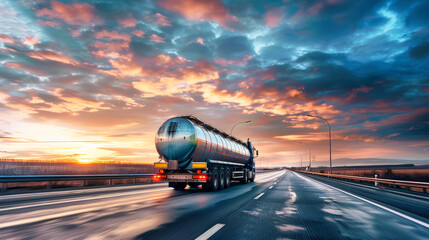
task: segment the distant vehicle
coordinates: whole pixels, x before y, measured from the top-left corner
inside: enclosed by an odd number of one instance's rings
[[[255,163],[253,159],[257,157],[258,152],[252,145],[250,141],[244,142],[200,120],[193,116],[181,116],[169,119],[162,124],[157,133],[155,140],[156,148],[160,156],[160,161],[154,164],[159,173],[154,175],[154,180],[159,181],[164,180],[169,182],[169,186],[179,190],[183,189],[188,185],[195,187],[202,185],[203,190],[214,191],[230,187],[231,180],[238,180],[243,184],[254,181],[255,177]]]

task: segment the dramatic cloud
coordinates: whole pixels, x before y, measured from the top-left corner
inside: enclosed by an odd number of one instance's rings
[[[41,17],[41,16],[52,19],[62,19],[67,23],[73,25],[81,25],[85,26],[100,23],[100,19],[94,15],[94,8],[92,5],[85,3],[78,3],[70,5],[55,1],[51,1],[51,8],[44,8],[38,11],[37,12],[37,16]]]
[[[371,164],[389,161],[427,161],[429,128],[429,39],[427,1],[416,1],[411,4],[406,0],[375,1],[326,0],[322,1],[223,1],[219,0],[101,1],[48,1],[7,1],[0,4],[0,134],[2,157],[19,158],[121,160],[152,162],[158,157],[154,146],[153,137],[161,123],[171,116],[192,114],[227,132],[237,122],[249,119],[252,123],[238,126],[233,133],[241,139],[251,138],[264,160],[273,164],[296,164],[301,154],[307,155],[307,147],[299,141],[310,144],[317,164],[326,165],[329,158],[326,122],[307,114],[325,117],[332,126],[334,164]]]
[[[212,21],[217,23],[226,28],[230,28],[231,23],[237,22],[237,18],[230,15],[225,7],[220,0],[210,0],[206,1],[192,0],[162,0],[158,2],[159,5],[168,10],[178,13],[189,20],[194,21]]]
[[[284,11],[283,13],[285,7],[278,7],[280,8],[273,9],[266,12],[265,15],[264,19],[268,27],[273,28],[277,26],[281,21],[283,17],[284,13]]]

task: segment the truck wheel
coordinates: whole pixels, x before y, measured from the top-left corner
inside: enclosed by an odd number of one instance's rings
[[[240,183],[243,184],[247,184],[248,182],[248,171],[246,168],[244,171],[244,175],[243,180],[240,180]]]
[[[222,168],[220,169],[219,180],[219,190],[220,190],[224,189],[225,185],[225,172],[224,168]]]
[[[229,188],[231,183],[231,173],[229,168],[226,169],[225,182],[225,188]]]
[[[255,170],[253,170],[252,173],[252,178],[249,179],[250,182],[254,182],[255,178]]]
[[[184,182],[176,182],[173,186],[174,189],[177,190],[183,190],[186,186],[187,184]]]
[[[212,174],[210,182],[210,189],[211,191],[215,191],[218,190],[219,184],[219,174],[217,168],[214,168]]]

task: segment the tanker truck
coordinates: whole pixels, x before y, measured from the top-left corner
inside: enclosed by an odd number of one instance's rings
[[[157,133],[155,139],[155,144],[160,160],[153,164],[157,172],[153,177],[153,181],[167,181],[169,186],[177,190],[182,190],[188,185],[191,187],[198,187],[200,184],[204,190],[211,191],[215,191],[230,187],[231,180],[238,180],[243,184],[254,181],[255,177],[255,159],[259,152],[253,147],[251,141],[244,142],[204,122],[193,116],[180,116],[169,119],[162,124]]]

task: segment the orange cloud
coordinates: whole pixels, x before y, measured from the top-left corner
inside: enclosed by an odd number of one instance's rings
[[[75,25],[88,26],[94,24],[98,24],[102,22],[100,19],[93,14],[94,7],[87,3],[78,3],[70,5],[55,1],[51,1],[51,9],[44,8],[37,11],[37,17],[44,16],[50,18],[62,19],[67,23],[71,25]]]
[[[157,13],[153,16],[147,16],[146,18],[147,20],[159,25],[166,26],[172,26],[171,21],[165,16],[159,13]]]
[[[155,15],[156,19],[157,19],[155,23],[156,23],[163,26],[172,26],[170,21],[169,21],[167,17],[159,13],[156,13]]]
[[[276,136],[273,138],[280,139],[281,139],[293,141],[318,141],[325,140],[329,137],[328,136],[325,132],[319,132],[315,133],[299,134],[284,135],[282,136]]]
[[[132,18],[131,13],[127,18],[121,19],[118,20],[119,23],[123,25],[123,26],[127,28],[133,27],[137,26],[136,25],[137,20],[133,17]]]
[[[51,51],[47,50],[42,50],[40,51],[36,51],[28,53],[27,55],[32,58],[44,61],[48,60],[53,61],[59,62],[72,65],[79,65],[79,63],[75,60],[61,53]]]
[[[0,34],[0,41],[8,44],[14,44],[15,42],[16,41],[12,38],[4,34]]]
[[[61,25],[60,23],[51,21],[45,21],[39,20],[36,22],[40,25],[52,27],[56,27]]]
[[[30,37],[28,36],[24,38],[24,44],[31,45],[31,46],[36,45],[41,43],[38,42],[39,40],[37,36],[35,37]]]
[[[266,23],[266,27],[267,26],[271,28],[275,28],[281,21],[284,15],[284,8],[286,7],[280,7],[278,8],[272,9],[266,12],[264,19]]]
[[[133,34],[138,37],[142,38],[144,35],[146,33],[140,30],[133,30],[132,33]]]
[[[241,59],[228,60],[223,58],[218,58],[214,59],[214,61],[215,63],[220,65],[224,67],[230,66],[232,65],[239,66],[243,66],[247,64],[252,58],[252,56],[248,55],[246,55]]]
[[[26,66],[20,63],[14,62],[8,62],[4,64],[7,68],[21,70],[25,71],[38,75],[42,75],[47,74],[44,71],[34,68]]]
[[[128,50],[129,48],[129,47],[128,43],[124,42],[111,42],[107,43],[99,41],[98,41],[93,44],[90,45],[93,46],[95,48],[101,49],[109,51],[117,51]]]
[[[152,34],[149,39],[151,41],[159,43],[165,43],[165,38],[160,37],[154,34]]]
[[[120,40],[124,41],[129,42],[131,38],[130,35],[129,35],[125,33],[121,33],[121,34],[116,31],[112,31],[110,32],[106,30],[103,30],[94,34],[94,37],[98,39],[101,39],[105,38],[111,40]]]
[[[156,78],[151,81],[143,79],[138,82],[134,82],[132,86],[141,91],[147,96],[152,96],[163,95],[167,96],[179,93],[194,91],[204,91],[204,86],[198,85],[197,84],[217,79],[219,78],[219,73],[217,67],[207,62],[198,62],[192,65],[188,66],[190,62],[189,60],[179,57],[175,58],[167,55],[159,55],[149,59],[154,59],[147,61],[152,64],[144,67],[151,67],[162,68],[156,73]],[[146,78],[153,78],[153,74],[149,74]],[[145,73],[150,72],[152,69],[145,69]],[[169,69],[176,67],[176,71],[172,71]]]
[[[164,8],[171,11],[178,13],[189,20],[194,21],[209,21],[216,22],[223,27],[229,29],[231,23],[237,22],[237,18],[230,15],[228,11],[220,0],[208,0],[204,1],[196,0],[162,0],[157,3]]]
[[[197,40],[195,41],[201,45],[205,45],[204,39],[203,39],[199,37],[200,38],[195,39]]]
[[[72,29],[71,34],[72,37],[76,37],[81,36],[82,32],[79,30],[73,30]]]

